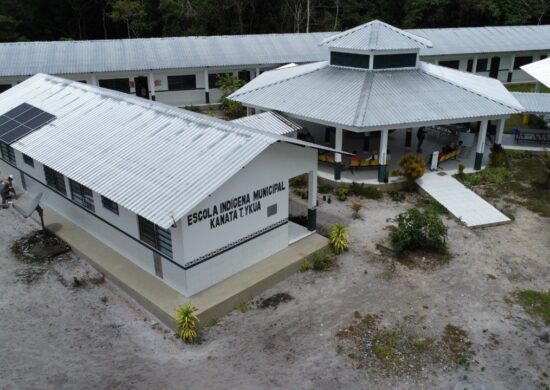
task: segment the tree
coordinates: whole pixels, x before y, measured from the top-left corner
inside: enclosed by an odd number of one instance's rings
[[[143,0],[109,0],[112,8],[109,15],[112,20],[116,22],[122,22],[126,25],[128,38],[141,36],[143,32],[147,31],[150,27],[147,21],[147,12],[146,12]]]

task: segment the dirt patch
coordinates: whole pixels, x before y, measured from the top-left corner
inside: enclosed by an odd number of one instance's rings
[[[367,369],[384,372],[387,376],[414,376],[435,368],[447,370],[463,366],[468,367],[474,354],[466,331],[457,326],[449,324],[445,326],[439,338],[435,338],[428,335],[419,334],[412,329],[422,325],[422,319],[415,316],[408,316],[404,318],[402,323],[391,327],[382,324],[383,316],[370,314],[362,316],[357,310],[354,314],[355,319],[353,324],[337,332],[336,336],[339,341],[337,351],[355,362],[358,369]]]
[[[35,263],[42,262],[62,254],[70,251],[70,246],[54,235],[46,234],[41,231],[36,231],[18,240],[12,245],[12,253],[18,258],[29,263]]]
[[[289,302],[294,299],[291,295],[285,292],[283,293],[278,293],[270,297],[266,298],[262,300],[258,303],[258,307],[261,309],[266,309],[271,308],[275,310],[281,303],[285,303]]]

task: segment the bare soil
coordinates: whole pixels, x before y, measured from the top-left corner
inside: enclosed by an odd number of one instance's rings
[[[550,284],[550,219],[541,217],[520,206],[514,206],[515,221],[511,224],[472,231],[445,216],[449,231],[450,260],[426,267],[412,267],[379,252],[375,246],[387,237],[392,217],[418,203],[415,195],[408,195],[403,202],[393,202],[387,195],[381,200],[364,200],[359,219],[352,219],[351,199],[342,203],[332,196],[332,204],[320,201],[318,221],[323,227],[342,221],[350,225],[351,249],[338,257],[338,266],[330,271],[297,273],[265,292],[244,310],[237,309],[206,330],[197,345],[186,345],[109,283],[83,261],[70,253],[47,263],[30,265],[15,257],[9,250],[16,240],[39,228],[31,221],[24,221],[12,210],[0,210],[0,389],[142,389],[269,388],[362,389],[475,388],[542,389],[550,387],[550,327],[528,313],[510,298],[516,291],[526,289],[546,291]],[[356,340],[345,339],[361,352],[360,360],[351,356],[340,332],[367,318],[377,318]],[[40,277],[28,284],[17,275],[30,266],[45,268]],[[382,365],[384,356],[407,356],[413,368],[397,364]],[[283,292],[295,299],[273,299],[278,305],[263,311],[258,304]],[[305,201],[293,198],[292,214],[306,213]],[[460,364],[452,357],[463,354],[468,364]],[[372,339],[381,347],[375,350],[365,345]],[[75,287],[74,277],[87,282]]]

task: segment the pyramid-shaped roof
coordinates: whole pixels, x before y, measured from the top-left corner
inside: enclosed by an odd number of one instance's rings
[[[409,33],[378,20],[375,20],[327,38],[321,42],[321,45],[339,49],[348,49],[366,51],[381,51],[404,50],[420,49],[426,47],[430,48],[434,45],[428,39]]]

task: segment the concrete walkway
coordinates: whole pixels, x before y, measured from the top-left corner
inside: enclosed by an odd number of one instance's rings
[[[428,172],[416,182],[420,187],[431,196],[445,207],[455,216],[460,219],[469,227],[480,227],[505,223],[511,220],[482,198],[464,186],[450,175],[444,172]]]
[[[245,302],[297,271],[305,258],[328,245],[328,239],[314,233],[293,243],[288,247],[256,264],[191,297],[185,297],[153,275],[145,271],[49,207],[43,205],[47,228],[69,244],[74,252],[85,259],[95,268],[134,299],[157,318],[173,330],[177,328],[174,311],[177,306],[190,302],[199,309],[197,313],[202,326],[206,326],[213,320],[222,317],[237,307],[241,302]],[[18,203],[25,208],[27,199],[22,199]],[[33,219],[38,216],[34,212]]]

